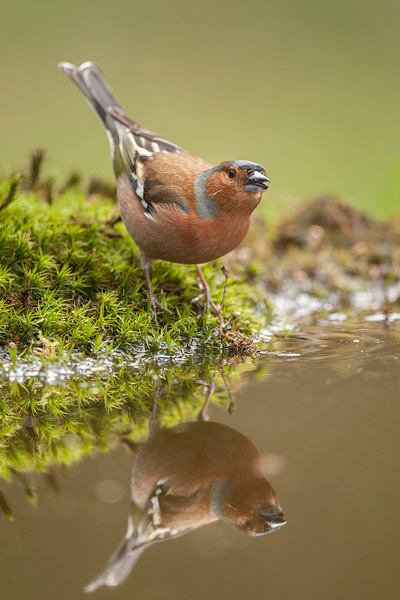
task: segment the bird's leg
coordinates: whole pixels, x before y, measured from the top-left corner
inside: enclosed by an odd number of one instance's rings
[[[159,427],[157,421],[157,415],[158,403],[159,399],[164,391],[168,385],[162,385],[158,382],[156,387],[153,407],[151,417],[149,423],[149,430],[150,434],[154,433]]]
[[[205,313],[209,311],[210,305],[217,313],[218,310],[216,306],[211,297],[210,288],[208,283],[200,266],[196,263],[196,268],[199,275],[202,286],[201,294],[196,298],[191,301],[195,302],[203,296],[206,298],[204,311]]]
[[[204,402],[201,410],[198,416],[198,420],[201,421],[206,421],[210,420],[206,412],[212,396],[215,390],[215,375],[213,375],[210,383],[208,386],[209,388]]]
[[[146,260],[142,260],[142,268],[144,272],[147,286],[150,299],[151,311],[153,317],[157,324],[157,320],[156,309],[158,308],[171,315],[173,314],[169,309],[165,307],[160,303],[157,300],[152,289],[151,281],[149,271],[149,264]]]
[[[153,407],[151,416],[151,420],[152,422],[156,422],[157,416],[158,402],[160,395],[159,391],[159,387],[158,385],[156,390]]]
[[[227,287],[229,274],[227,270],[223,265],[222,267],[222,271],[224,275],[225,279],[224,289],[220,307],[219,311],[218,309],[219,329],[220,340],[221,342],[224,336],[223,329],[223,309],[226,296]]]
[[[225,387],[227,391],[230,402],[228,409],[229,414],[233,414],[236,409],[236,405],[231,393],[231,391],[227,382],[224,369],[225,360],[221,357],[220,368],[221,366],[221,376],[223,380]]]

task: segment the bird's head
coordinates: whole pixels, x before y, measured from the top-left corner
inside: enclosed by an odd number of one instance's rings
[[[243,481],[243,485],[233,486],[228,482],[218,482],[212,486],[211,495],[211,511],[218,517],[248,535],[254,536],[266,534],[278,529],[286,523],[283,513],[274,490],[268,481],[264,478],[255,478]]]
[[[269,179],[266,177],[265,170],[261,165],[252,162],[240,160],[234,160],[221,163],[212,169],[208,178],[206,185],[208,196],[215,201],[219,209],[226,211],[252,212],[260,202],[262,195],[268,188]]]
[[[264,505],[264,506],[252,511],[248,514],[238,524],[232,523],[235,527],[248,535],[255,536],[267,534],[278,529],[286,523],[282,510],[275,506]]]

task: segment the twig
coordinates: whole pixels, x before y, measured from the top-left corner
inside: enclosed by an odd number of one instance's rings
[[[7,195],[5,199],[0,205],[0,211],[7,207],[10,203],[14,200],[16,192],[19,186],[21,180],[21,176],[19,175],[15,175],[11,180],[10,184],[10,188]]]

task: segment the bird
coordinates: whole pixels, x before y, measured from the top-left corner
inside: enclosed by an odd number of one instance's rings
[[[171,428],[162,427],[158,424],[154,410],[149,425],[149,435],[147,441],[138,449],[131,476],[131,501],[126,535],[99,575],[84,589],[89,593],[104,585],[113,586],[121,584],[127,577],[143,551],[157,542],[174,538],[190,532],[219,518],[247,535],[257,536],[276,531],[286,523],[280,504],[273,488],[263,475],[260,454],[250,440],[235,430],[223,424],[205,420],[202,410],[198,420],[179,424]]]
[[[77,86],[104,126],[109,139],[117,187],[117,197],[121,218],[140,251],[140,263],[144,273],[149,295],[152,316],[157,320],[157,309],[170,313],[156,298],[152,288],[149,269],[155,259],[159,259],[170,262],[195,265],[200,279],[202,292],[200,296],[205,296],[205,313],[211,306],[216,310],[215,304],[212,300],[209,286],[200,265],[221,257],[237,247],[247,234],[252,213],[259,203],[269,183],[264,167],[256,163],[243,160],[224,161],[215,166],[189,153],[176,144],[146,129],[126,115],[112,93],[99,67],[89,60],[78,66],[62,61],[58,66]]]

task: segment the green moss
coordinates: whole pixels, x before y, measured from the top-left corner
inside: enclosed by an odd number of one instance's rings
[[[121,222],[116,222],[114,201],[101,195],[88,195],[77,188],[78,178],[70,178],[74,186],[63,184],[61,192],[51,191],[51,202],[34,168],[31,174],[25,182],[34,182],[33,189],[17,189],[18,178],[3,179],[0,183],[0,345],[15,342],[20,350],[37,341],[39,334],[69,347],[87,351],[98,350],[101,346],[125,349],[137,344],[153,351],[162,348],[175,352],[189,346],[194,338],[209,351],[232,347],[230,339],[219,334],[219,321],[216,315],[201,316],[201,310],[190,302],[198,293],[195,271],[189,267],[158,261],[152,271],[152,283],[159,298],[173,313],[173,317],[160,312],[157,325],[151,317],[146,286],[139,262],[138,250]],[[230,281],[224,307],[224,329],[236,332],[250,341],[270,312],[255,290],[244,282]],[[211,285],[215,302],[221,301],[225,280],[219,263],[207,265],[204,271]],[[264,311],[253,311],[256,305],[265,307]]]
[[[94,179],[85,193],[78,174],[74,174],[57,190],[53,181],[40,176],[43,153],[36,151],[25,176],[16,175],[0,181],[0,478],[18,477],[22,482],[29,500],[36,496],[22,474],[34,470],[48,473],[53,464],[68,465],[93,452],[106,451],[121,443],[131,443],[145,434],[155,396],[162,387],[158,416],[168,426],[183,419],[196,417],[203,403],[205,386],[216,379],[216,391],[212,400],[228,407],[231,401],[220,364],[223,357],[252,354],[253,341],[261,325],[270,320],[270,308],[244,275],[237,281],[230,279],[224,303],[222,321],[214,314],[203,315],[202,307],[190,302],[198,293],[195,269],[158,261],[152,271],[152,283],[159,299],[173,312],[173,317],[160,311],[157,324],[150,314],[148,296],[137,248],[118,218],[113,189]],[[211,285],[214,302],[222,302],[226,280],[219,263],[205,266],[205,274]],[[12,519],[12,511],[0,489],[0,512]],[[234,379],[239,368],[231,366],[227,379]]]
[[[23,484],[28,500],[36,499],[32,477],[25,477],[25,473],[36,471],[50,475],[53,466],[71,465],[88,455],[111,450],[121,445],[131,448],[148,433],[148,424],[156,397],[158,398],[157,420],[168,428],[179,422],[197,418],[211,385],[216,387],[211,402],[227,409],[234,409],[229,388],[244,372],[254,368],[251,362],[243,362],[238,359],[216,363],[213,357],[178,359],[160,355],[136,361],[132,356],[105,353],[96,360],[75,356],[68,361],[76,360],[79,370],[70,362],[56,357],[34,360],[34,367],[23,381],[12,381],[12,377],[0,384],[0,479],[18,478]],[[0,487],[0,512],[12,519],[12,509]],[[18,356],[14,365],[18,367]]]

